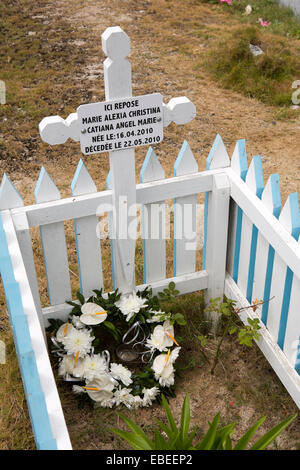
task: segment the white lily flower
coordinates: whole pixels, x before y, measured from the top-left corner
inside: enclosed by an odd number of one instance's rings
[[[83,387],[86,391],[90,398],[95,401],[100,403],[101,407],[103,402],[107,407],[107,401],[113,399],[113,393],[114,385],[111,380],[110,376],[108,374],[104,374],[91,381],[86,382],[86,386]]]
[[[90,355],[92,356],[87,355],[84,360],[84,369],[83,376],[86,380],[91,381],[98,377],[106,372],[106,363],[102,356],[99,354],[95,355]]]
[[[121,380],[124,385],[127,386],[131,384],[132,382],[131,376],[131,372],[127,368],[120,364],[112,363],[110,367],[110,370],[113,377],[118,380]]]
[[[79,317],[75,315],[72,318],[72,324],[75,328],[80,329],[85,328],[85,324],[84,324],[81,322]]]
[[[67,335],[69,335],[74,328],[72,324],[67,322],[60,326],[56,334],[56,340],[61,343],[64,343],[64,341]]]
[[[126,296],[126,295],[122,296],[120,300],[115,304],[121,311],[126,317],[126,321],[129,321],[134,315],[134,314],[139,312],[141,308],[143,308],[147,307],[147,299],[144,299],[138,296],[134,293]]]
[[[151,336],[147,341],[146,346],[152,349],[152,350],[157,349],[162,352],[165,351],[175,343],[178,344],[174,338],[174,327],[170,324],[169,320],[166,320],[163,325],[159,325],[155,327]]]
[[[96,325],[101,323],[105,321],[107,317],[107,313],[102,307],[95,303],[91,302],[86,302],[81,308],[82,315],[80,317],[80,321],[86,325]]]
[[[155,358],[153,363],[152,368],[155,374],[155,379],[159,381],[160,385],[164,387],[166,386],[168,387],[174,384],[174,369],[173,364],[179,355],[180,347],[176,347],[172,352],[168,351],[168,354],[161,354]]]

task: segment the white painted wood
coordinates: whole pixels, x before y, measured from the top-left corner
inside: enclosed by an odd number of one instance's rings
[[[19,213],[26,213],[28,219],[29,227],[41,226],[66,220],[83,217],[95,214],[99,205],[112,206],[111,190],[106,190],[99,193],[77,196],[35,205],[31,205],[12,210],[12,215]],[[213,175],[225,172],[222,169],[202,172],[196,174],[170,178],[136,185],[137,204],[149,204],[160,201],[208,191],[212,190],[212,181]],[[22,229],[22,225],[16,225],[17,230]]]
[[[197,228],[197,194],[184,197],[177,197],[174,201],[174,276],[194,272],[196,268],[196,250]],[[193,174],[198,172],[198,166],[187,140],[183,144],[174,166],[174,176],[181,176],[189,174]]]
[[[71,292],[66,243],[63,221],[46,225],[40,227],[40,231],[42,243],[46,274],[47,276],[47,284],[50,303],[52,305],[72,299]],[[60,198],[60,193],[52,180],[46,171],[44,167],[42,167],[37,185],[35,191],[35,199],[37,204],[56,200]]]
[[[296,277],[300,279],[300,247],[296,240],[292,237],[288,231],[264,205],[252,192],[245,184],[244,182],[233,173],[231,169],[227,169],[227,173],[230,179],[231,189],[231,197],[235,200],[266,239],[273,247],[280,258],[282,258],[291,269]]]
[[[180,295],[182,295],[206,289],[208,285],[208,275],[206,271],[201,271],[189,274],[181,276],[165,279],[158,281],[152,282],[151,285],[154,296],[160,292],[165,288],[167,288],[170,282],[175,282],[176,288],[180,291]],[[68,316],[72,309],[69,304],[62,304],[49,307],[43,309],[43,314],[45,325],[47,325],[48,319],[53,318],[58,318],[62,320],[66,320]],[[149,284],[144,284],[136,287],[137,291],[141,291],[145,289]],[[104,297],[108,295],[105,293]]]
[[[222,140],[221,136],[218,134],[215,139],[206,161],[206,170],[209,170],[225,168],[229,166],[230,162],[226,149]],[[204,270],[206,267],[207,233],[208,209],[208,193],[206,192],[205,196],[204,219],[203,243],[202,262],[202,266]]]
[[[8,244],[8,248],[13,266],[16,282],[19,283],[24,312],[27,318],[33,350],[35,354],[37,366],[42,388],[44,394],[52,432],[57,444],[59,450],[71,450],[72,448],[61,405],[46,346],[35,302],[32,293],[30,284],[18,242],[12,219],[9,211],[3,211],[1,214]]]
[[[23,205],[23,201],[21,196],[7,175],[4,173],[1,184],[0,189],[0,210],[10,209],[20,207],[24,206]]]
[[[142,222],[143,244],[144,274],[144,282],[149,283],[166,278],[166,252],[165,207],[166,205],[164,201],[159,202],[142,206]],[[153,149],[151,146],[148,150],[140,175],[140,178],[142,183],[165,179],[165,173]]]
[[[288,317],[285,339],[283,351],[289,360],[291,364],[295,367],[297,358],[298,347],[300,339],[300,316],[299,312],[300,300],[300,280],[294,276],[292,285],[290,301]],[[299,238],[299,244],[300,242],[300,236]]]
[[[264,323],[260,322],[261,330],[260,329],[261,337],[257,343],[260,349],[283,384],[299,408],[300,408],[300,377],[288,360],[286,356],[274,341],[270,334],[263,324]],[[229,298],[237,301],[236,307],[243,308],[250,305],[245,297],[229,275],[227,274],[225,284],[225,295]],[[239,315],[244,324],[247,324],[247,318],[250,317],[251,319],[258,318],[251,308],[246,310],[242,310]]]
[[[99,222],[97,215],[92,215],[74,220],[74,224],[79,273],[80,280],[81,292],[86,298],[93,295],[93,289],[99,289],[103,287],[102,262],[100,244],[100,240],[97,236],[97,229]],[[87,194],[96,193],[97,189],[87,169],[82,160],[80,160],[71,186],[71,192],[73,196],[77,196]]]
[[[0,80],[0,104],[5,105],[6,103],[6,86],[4,81],[2,80]]]
[[[285,283],[287,272],[287,264],[284,258],[282,259],[277,252],[275,251],[273,272],[275,273],[272,278],[270,298],[274,297],[269,306],[267,325],[269,331],[275,342],[277,342],[278,338],[283,298],[285,287]],[[293,201],[295,194],[288,195],[288,197],[279,217],[279,223],[291,234],[292,234],[294,222],[293,219]]]
[[[241,228],[242,212],[231,198],[230,202],[229,219],[228,241],[227,256],[227,264],[226,268],[228,273],[233,276],[234,266],[234,262],[238,263],[239,251],[239,239]],[[248,169],[246,147],[246,143],[244,139],[241,139],[237,141],[231,160],[231,167],[234,172],[244,180],[245,180]],[[235,257],[237,258],[235,261]]]
[[[244,213],[242,223],[240,251],[240,257],[237,284],[243,294],[247,297],[247,292],[249,273],[249,269],[250,263],[254,263],[256,258],[252,259],[251,253],[253,229],[253,223]],[[263,184],[263,180],[261,162],[261,158],[258,156],[254,156],[252,160],[246,177],[246,184],[252,193],[256,195],[261,195]]]
[[[112,193],[112,202],[114,210],[112,220],[112,235],[114,239],[114,270],[115,287],[124,293],[132,292],[135,288],[135,254],[137,219],[136,216],[136,189],[134,149],[109,152],[110,164],[110,185]],[[130,42],[128,36],[119,28],[108,28],[102,35],[102,45],[104,52],[108,57],[104,62],[105,97],[107,101],[132,96],[131,67],[130,63],[126,58],[130,51]],[[108,56],[112,52],[112,57]],[[129,226],[131,229],[129,234]]]
[[[208,196],[208,212],[207,229],[206,262],[206,268],[209,277],[208,282],[208,288],[206,294],[206,300],[213,299],[223,296],[224,290],[226,259],[227,244],[228,222],[230,190],[229,180],[227,175],[214,175],[213,190]],[[215,323],[219,318],[220,314],[216,312],[211,315]]]
[[[16,232],[18,242],[24,265],[29,284],[31,291],[32,296],[34,300],[35,306],[40,322],[44,335],[46,342],[46,338],[43,321],[41,305],[36,272],[34,261],[30,231],[28,223],[26,214],[22,213],[17,215],[14,221],[14,225],[16,223],[16,219],[19,219],[19,223],[24,227],[22,230]]]
[[[177,97],[171,99],[168,104],[164,106],[164,127],[168,126],[172,122],[178,125],[186,124],[195,118],[196,114],[196,108],[194,104],[186,97]]]
[[[210,170],[229,167],[230,165],[230,160],[226,149],[222,139],[220,135],[218,134],[215,139],[206,161],[206,170]]]
[[[40,122],[39,127],[40,136],[43,141],[51,145],[63,144],[70,138],[75,141],[79,141],[80,137],[79,130],[79,125],[78,120],[77,113],[72,113],[65,120],[59,116],[54,116],[46,117]]]
[[[264,298],[264,294],[268,264],[269,250],[270,245],[260,232],[258,234],[256,258],[253,289],[252,300],[268,301],[270,299]],[[269,178],[261,197],[261,201],[269,211],[275,215],[279,215],[281,207],[277,196],[280,196],[279,179],[278,175],[271,175]],[[262,307],[257,308],[257,313],[260,317],[262,312]],[[278,186],[278,190],[276,192],[276,186]]]

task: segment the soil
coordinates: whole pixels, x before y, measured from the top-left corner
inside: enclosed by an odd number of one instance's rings
[[[133,69],[133,95],[161,92],[166,103],[173,97],[187,95],[197,106],[197,117],[186,126],[170,125],[165,131],[164,142],[155,149],[168,177],[172,176],[174,163],[184,139],[188,141],[199,164],[200,170],[204,170],[206,158],[217,133],[221,135],[231,156],[237,139],[246,138],[249,164],[252,156],[258,154],[262,156],[265,182],[270,174],[275,172],[280,175],[283,203],[290,192],[300,190],[300,163],[298,138],[300,127],[298,120],[275,121],[276,109],[217,86],[199,65],[207,50],[224,28],[234,27],[237,21],[220,10],[211,5],[198,4],[195,0],[153,0],[149,1],[117,0],[97,2],[86,0],[48,2],[44,0],[33,2],[31,14],[37,24],[37,37],[43,46],[51,48],[54,60],[48,63],[47,85],[42,96],[37,97],[35,118],[21,122],[3,121],[1,137],[7,144],[0,158],[0,174],[6,171],[27,203],[34,203],[33,193],[40,169],[43,164],[56,183],[63,197],[70,195],[69,188],[81,154],[79,144],[69,141],[64,145],[53,147],[41,142],[38,131],[38,122],[46,115],[60,114],[64,119],[82,103],[105,100],[102,63],[105,57],[101,49],[101,33],[109,26],[120,25],[131,38],[131,53],[129,58]],[[210,375],[208,367],[192,348],[187,354],[194,360],[177,381],[177,397],[171,400],[171,407],[178,419],[185,392],[189,392],[191,400],[192,424],[199,425],[199,437],[207,427],[207,422],[220,410],[225,423],[236,419],[238,435],[265,413],[269,417],[261,429],[266,430],[297,410],[295,405],[270,367],[256,347],[250,350],[242,348],[229,338],[225,343],[223,356],[214,376]],[[113,410],[79,410],[67,384],[58,383],[67,422],[74,449],[102,449],[121,448],[125,445],[108,430],[113,426],[123,425]],[[104,189],[108,168],[107,154],[83,157],[86,164],[99,190]],[[155,418],[163,419],[162,408],[156,405],[150,409],[125,412],[147,429],[151,429]],[[299,417],[284,435],[277,439],[275,447],[282,449],[300,448]],[[138,175],[146,153],[146,148],[137,148],[136,153],[136,170]],[[56,57],[65,57],[66,65],[63,73],[59,73]],[[42,297],[46,291],[42,267],[38,267]],[[31,83],[22,84],[30,92],[36,85],[33,78]],[[75,250],[72,250],[71,268],[77,273],[75,265]],[[38,261],[41,256],[40,248],[36,246],[35,256]],[[32,230],[34,244],[38,237],[38,230]]]

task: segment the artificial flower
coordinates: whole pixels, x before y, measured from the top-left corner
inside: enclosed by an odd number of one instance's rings
[[[146,323],[152,323],[156,322],[157,323],[162,322],[168,319],[170,319],[171,315],[170,313],[166,313],[160,310],[159,311],[155,311],[151,309],[148,311],[154,315],[149,319],[145,320],[148,322]]]
[[[96,325],[101,323],[105,321],[107,317],[107,313],[102,307],[95,303],[90,302],[86,302],[81,308],[82,315],[80,317],[80,321],[86,325]]]
[[[123,404],[129,408],[131,408],[133,400],[133,396],[131,393],[131,389],[119,387],[114,393],[115,402],[118,407],[119,404]]]
[[[141,308],[143,308],[147,307],[147,299],[144,299],[138,296],[135,293],[127,295],[123,295],[120,300],[116,303],[116,305],[126,317],[126,321],[129,321],[134,315],[135,314],[139,312]]]
[[[252,6],[249,4],[248,4],[245,9],[245,15],[248,15],[252,13]]]
[[[72,390],[73,388],[73,393],[77,394],[81,394],[85,392],[85,391],[82,387],[82,386],[77,385],[73,385]]]
[[[131,376],[131,372],[125,367],[120,364],[112,363],[110,367],[111,375],[112,373],[113,378],[119,380],[126,386],[130,385],[132,382]]]
[[[102,374],[102,375],[91,381],[86,382],[86,384],[83,388],[92,400],[99,402],[102,407],[102,403],[107,403],[107,400],[113,400],[113,393],[114,385],[111,380],[110,376],[107,374]]]
[[[142,392],[144,396],[143,397],[143,406],[150,406],[155,399],[156,399],[159,394],[159,388],[157,387],[154,387],[150,388],[143,388]]]
[[[76,357],[73,355],[65,355],[60,362],[59,366],[59,370],[58,372],[60,376],[64,376],[68,374],[73,376],[76,377],[81,377],[83,376],[84,368],[84,360],[81,358],[76,360]]]
[[[74,354],[77,359],[81,357],[85,357],[89,353],[91,349],[91,345],[94,337],[90,335],[89,331],[85,329],[78,330],[73,328],[69,334],[64,338],[64,345],[66,350],[69,355]]]
[[[170,324],[169,320],[166,320],[163,325],[159,325],[155,327],[151,336],[147,341],[146,346],[152,349],[157,349],[162,352],[162,351],[166,351],[168,347],[170,347],[175,343],[177,344],[174,338],[174,327]]]
[[[220,0],[220,3],[224,4],[225,3],[226,3],[231,6],[232,6],[232,0]]]
[[[92,356],[87,355],[84,359],[84,366],[83,377],[89,381],[91,381],[106,372],[106,363],[102,356],[99,354],[95,355],[90,355]]]
[[[261,18],[258,19],[258,20],[261,26],[263,27],[267,27],[271,25],[271,22],[265,21]]]
[[[67,322],[60,326],[56,334],[56,340],[61,343],[64,343],[64,341],[67,335],[71,334],[69,333],[75,328],[71,325],[73,324]]]
[[[155,358],[153,363],[152,368],[155,374],[155,379],[159,381],[160,385],[164,387],[166,386],[168,387],[174,384],[174,369],[173,364],[179,355],[180,347],[176,347],[172,352],[168,351],[168,354],[161,354]]]

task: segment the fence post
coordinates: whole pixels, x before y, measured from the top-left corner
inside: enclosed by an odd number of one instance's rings
[[[211,299],[219,297],[222,299],[224,293],[227,243],[229,211],[230,187],[230,183],[226,174],[219,174],[213,175],[213,190],[208,194],[207,201],[207,226],[206,249],[206,270],[208,273],[208,287],[206,293],[206,303]],[[211,317],[215,325],[220,315],[216,312],[212,312]]]

